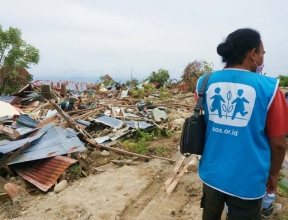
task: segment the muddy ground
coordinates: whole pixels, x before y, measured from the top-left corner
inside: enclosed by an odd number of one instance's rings
[[[28,195],[21,195],[13,200],[0,204],[0,219],[19,219],[35,220],[41,219],[50,220],[54,219],[109,220],[197,220],[201,219],[201,212],[200,205],[202,185],[196,172],[185,173],[180,179],[176,189],[168,196],[165,191],[164,182],[172,173],[175,165],[167,161],[156,159],[147,162],[139,161],[140,163],[136,165],[126,165],[120,166],[109,163],[111,159],[128,159],[123,156],[116,154],[110,152],[109,156],[103,156],[99,150],[88,148],[86,155],[86,159],[90,164],[89,169],[82,173],[78,173],[70,167],[66,177],[69,186],[59,193],[55,193],[52,186],[48,193],[42,193],[37,191]],[[164,156],[178,160],[180,156],[177,152],[177,148],[180,134],[176,132],[170,138],[157,138],[149,143],[152,149],[163,146],[167,147],[166,151],[160,156]],[[279,220],[288,219],[288,199],[278,192],[276,202],[282,203],[283,209],[283,213],[270,219]],[[32,187],[20,178],[7,178],[6,180],[13,182],[27,188]],[[109,164],[101,168],[105,172],[97,172],[94,168],[104,164]],[[3,185],[0,180],[0,187],[3,193]],[[184,162],[188,163],[190,158]]]

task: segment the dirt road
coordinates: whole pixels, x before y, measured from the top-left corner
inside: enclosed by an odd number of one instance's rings
[[[149,162],[134,166],[129,166],[125,165],[115,169],[108,170],[98,175],[91,175],[88,177],[72,183],[64,190],[57,194],[53,192],[43,195],[31,198],[18,198],[18,205],[15,209],[14,215],[18,215],[16,209],[20,209],[19,217],[13,218],[13,211],[6,210],[2,215],[2,219],[6,216],[15,219],[46,219],[64,219],[117,220],[168,220],[173,219],[184,220],[196,220],[201,219],[201,211],[199,207],[201,195],[201,185],[197,173],[192,172],[184,175],[176,189],[172,194],[168,196],[165,191],[164,183],[165,179],[173,169],[175,165],[165,161],[154,159]],[[17,201],[13,203],[17,204]]]

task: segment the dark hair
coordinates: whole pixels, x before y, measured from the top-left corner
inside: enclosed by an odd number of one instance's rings
[[[243,28],[245,29],[239,29],[229,34],[225,41],[224,42],[219,44],[217,48],[217,52],[222,58],[222,62],[226,62],[229,67],[229,65],[238,64],[242,64],[246,55],[248,51],[254,49],[255,47],[258,51],[261,41],[261,37],[259,33],[255,30],[247,28]]]

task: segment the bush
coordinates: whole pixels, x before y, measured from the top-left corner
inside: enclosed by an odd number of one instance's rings
[[[148,78],[151,81],[149,82],[154,82],[158,84],[159,85],[163,86],[168,80],[170,78],[169,71],[161,68],[157,72],[153,71]]]

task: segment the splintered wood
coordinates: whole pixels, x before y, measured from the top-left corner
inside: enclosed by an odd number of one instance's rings
[[[188,164],[187,164],[183,166],[186,156],[181,156],[179,160],[177,162],[173,171],[173,172],[167,179],[164,183],[167,194],[169,195],[174,191],[180,180],[180,178],[185,174],[183,173],[191,171],[196,172],[197,170],[197,161],[196,157],[193,157]]]

